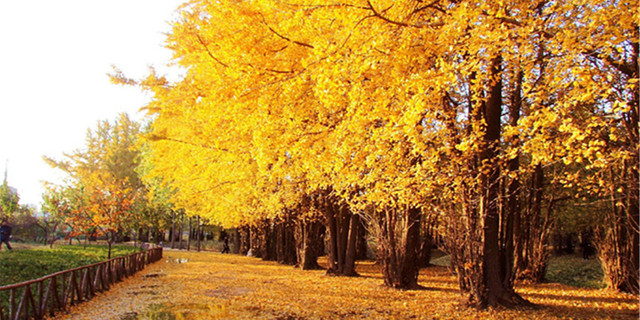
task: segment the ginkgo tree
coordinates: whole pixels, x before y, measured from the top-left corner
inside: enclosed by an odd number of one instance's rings
[[[581,184],[583,193],[609,200],[612,225],[602,224],[601,252],[610,286],[627,291],[638,291],[638,105],[637,101],[638,13],[630,2],[548,1],[324,1],[302,0],[285,2],[266,1],[191,1],[182,8],[182,16],[167,39],[167,46],[174,51],[176,63],[187,70],[184,78],[174,84],[153,73],[138,84],[155,94],[147,108],[155,117],[148,137],[156,173],[177,190],[174,200],[178,206],[228,226],[249,226],[289,219],[292,209],[320,212],[329,235],[330,270],[349,275],[357,220],[363,218],[376,238],[386,285],[407,289],[417,284],[416,245],[419,220],[435,216],[446,222],[445,238],[460,285],[473,306],[530,304],[516,293],[513,285],[525,251],[519,230],[542,215],[542,203],[546,200],[549,214],[554,197],[544,194],[546,168],[585,162],[584,171],[560,170],[549,181]],[[541,230],[530,239],[546,239]],[[130,82],[118,74],[115,80]],[[525,198],[532,204],[523,210]],[[544,247],[537,254],[544,260]],[[616,249],[624,255],[610,255]]]

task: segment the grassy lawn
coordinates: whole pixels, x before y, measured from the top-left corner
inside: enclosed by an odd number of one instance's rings
[[[600,261],[596,258],[592,258],[585,260],[581,257],[577,255],[562,255],[551,257],[547,271],[546,278],[548,282],[555,282],[577,287],[590,288],[604,288],[603,273]]]
[[[552,283],[557,283],[582,288],[604,288],[602,268],[599,259],[593,258],[585,260],[577,254],[572,255],[568,255],[552,256],[549,262],[546,277],[547,282]],[[449,266],[450,260],[448,255],[444,255],[432,260],[432,263],[437,266]]]
[[[13,244],[14,250],[8,251],[4,246],[0,252],[0,286],[16,283],[38,278],[56,272],[72,268],[86,265],[106,260],[108,255],[108,249],[106,246],[94,245],[89,245],[85,247],[81,245],[56,245],[53,249],[43,246],[19,244]],[[129,246],[113,246],[112,251],[112,257],[126,255],[133,252],[137,249]]]

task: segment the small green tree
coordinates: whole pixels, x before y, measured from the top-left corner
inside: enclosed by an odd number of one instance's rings
[[[19,210],[19,195],[15,190],[8,186],[7,180],[5,175],[5,179],[0,189],[0,214],[5,217],[9,217]]]

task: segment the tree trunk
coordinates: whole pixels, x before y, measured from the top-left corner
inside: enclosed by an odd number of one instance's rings
[[[553,206],[556,201],[553,196],[553,192],[550,192],[550,198],[546,207],[546,213],[543,213],[542,206],[544,183],[544,171],[541,165],[538,164],[535,168],[532,176],[529,191],[529,204],[521,218],[516,223],[516,249],[516,261],[515,266],[518,279],[539,283],[543,281],[550,254],[547,248],[546,244],[548,240],[552,222],[551,217]]]
[[[334,274],[339,274],[338,265],[338,234],[336,222],[336,215],[333,209],[333,206],[328,203],[328,199],[324,199],[325,205],[326,224],[327,226],[329,237],[328,242],[329,240],[329,266],[327,272]]]
[[[290,265],[295,265],[297,261],[296,246],[293,226],[290,222],[290,216],[277,221],[274,226],[275,240],[276,261],[281,264]]]
[[[371,233],[377,238],[378,248],[378,259],[382,265],[382,270],[384,282],[386,286],[398,289],[414,289],[419,288],[417,282],[419,271],[418,256],[420,229],[420,221],[421,209],[414,207],[404,207],[384,210],[373,211],[370,226]]]
[[[365,260],[369,259],[368,254],[367,231],[365,225],[365,221],[362,219],[358,219],[359,223],[356,244],[356,260]]]
[[[420,228],[420,220],[421,210],[418,208],[409,208],[406,213],[408,222],[406,228],[406,239],[404,244],[404,248],[399,248],[403,255],[401,264],[400,283],[403,289],[414,289],[419,287],[417,283],[419,273],[418,256]]]
[[[189,235],[187,239],[187,251],[190,251],[191,246],[191,242],[193,234],[193,228],[192,217],[189,217],[188,220],[188,233]]]
[[[501,243],[505,243],[505,233],[501,233],[500,180],[501,176],[498,152],[501,134],[502,92],[501,68],[502,58],[498,56],[491,61],[490,79],[491,83],[486,100],[483,104],[482,116],[484,121],[484,139],[479,157],[480,187],[480,206],[479,211],[484,233],[480,238],[482,242],[482,255],[475,257],[465,263],[478,264],[482,266],[481,278],[471,281],[470,301],[472,305],[481,308],[488,306],[505,306],[509,307],[530,304],[514,292],[510,279],[511,253],[501,248]],[[507,234],[513,230],[506,230]]]
[[[634,170],[630,172],[629,168],[622,168],[619,173],[613,167],[608,171],[611,179],[610,202],[605,219],[598,229],[596,234],[598,238],[597,244],[600,261],[601,259],[607,287],[614,290],[636,294],[639,292],[639,276],[638,263],[640,258],[638,254],[638,218],[639,212],[637,186],[638,181],[637,162]],[[617,181],[632,181],[635,180],[636,185],[621,186],[616,184]],[[632,193],[626,189],[634,190]]]
[[[277,237],[275,227],[272,220],[266,220],[262,228],[259,230],[260,234],[260,240],[262,259],[266,261],[277,261],[277,257],[276,246]]]
[[[307,221],[299,219],[296,225],[296,231],[295,235],[298,261],[296,265],[304,270],[322,269],[321,268],[317,261],[323,250],[322,242],[323,240],[322,235],[324,232],[322,224],[318,221]]]
[[[329,231],[329,266],[327,273],[336,275],[349,276],[355,276],[355,257],[347,256],[351,254],[355,255],[355,248],[351,251],[347,251],[347,245],[349,241],[350,232],[351,212],[346,204],[337,204],[334,199],[329,199],[329,196],[325,196],[324,203],[324,209],[327,227]],[[351,236],[357,236],[354,232]]]
[[[421,238],[420,238],[418,250],[418,261],[417,263],[419,268],[422,268],[430,266],[431,252],[433,248],[433,237],[431,233],[426,229],[422,229],[425,231]]]
[[[252,228],[244,226],[246,227],[241,227],[239,231],[240,237],[240,249],[239,253],[242,255],[248,255],[251,248],[251,229]],[[253,250],[252,253],[253,255]]]
[[[264,250],[265,246],[263,245],[264,241],[264,232],[263,227],[260,225],[266,222],[262,222],[257,224],[255,227],[251,227],[249,235],[250,235],[250,248],[253,252],[253,256],[261,259],[264,255]]]
[[[170,246],[173,250],[175,247],[175,234],[176,236],[175,229],[175,221],[176,215],[174,211],[172,211],[172,224],[170,232],[170,242],[171,240]]]
[[[202,236],[201,231],[202,233],[202,227],[200,224],[200,216],[197,216],[196,225],[197,246],[197,251],[200,252],[201,250],[201,241]]]
[[[344,275],[356,275],[355,269],[356,249],[357,240],[358,234],[358,229],[360,224],[360,220],[358,214],[351,214],[349,225],[349,233],[346,238],[348,239],[345,252],[345,256],[344,269],[343,271]]]
[[[237,254],[241,253],[240,252],[241,247],[240,240],[240,233],[238,229],[239,228],[234,228],[233,231],[233,237],[232,235],[233,241],[233,246],[232,253]]]
[[[183,249],[183,238],[184,220],[184,213],[181,213],[180,216],[181,216],[180,225],[178,233],[178,237],[179,249]]]
[[[107,260],[109,260],[111,259],[112,251],[112,245],[114,237],[114,236],[113,232],[110,232],[110,237],[108,234],[108,255]]]
[[[503,214],[503,230],[502,237],[504,240],[503,244],[504,250],[502,255],[505,277],[504,275],[505,286],[511,287],[515,278],[516,252],[519,252],[521,248],[521,238],[518,237],[519,233],[519,226],[521,219],[521,186],[518,174],[520,167],[520,154],[518,153],[514,158],[508,161],[507,166],[508,174],[505,178],[508,182],[506,188],[506,209]],[[521,95],[523,78],[523,74],[522,70],[518,70],[515,79],[516,84],[511,96],[511,102],[509,108],[510,125],[515,127],[519,123],[522,101]],[[515,137],[510,142],[514,148],[519,150],[520,144],[519,138]]]
[[[639,203],[640,189],[640,156],[639,152],[640,142],[640,94],[637,85],[629,90],[631,94],[628,104],[630,108],[624,114],[622,118],[626,133],[625,150],[628,155],[621,163],[612,163],[609,168],[610,188],[609,192],[611,202],[607,211],[607,219],[597,231],[600,259],[603,265],[607,286],[616,290],[637,294],[640,290],[639,278],[640,250],[640,210]],[[637,81],[640,74],[640,45],[635,41],[629,65],[630,69],[629,80],[633,79]],[[639,32],[636,27],[634,36],[637,38]]]

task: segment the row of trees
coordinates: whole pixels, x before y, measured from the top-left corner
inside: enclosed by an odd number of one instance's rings
[[[220,1],[214,2],[194,0],[186,5],[167,40],[178,64],[187,70],[184,79],[173,84],[154,73],[138,84],[155,94],[147,109],[154,117],[149,136],[152,174],[177,190],[172,201],[189,214],[202,216],[224,225],[258,231],[250,246],[274,247],[276,254],[292,251],[286,239],[296,239],[299,260],[312,267],[319,222],[326,229],[331,273],[352,275],[359,226],[362,220],[376,241],[386,285],[409,289],[417,284],[419,239],[441,237],[463,290],[473,306],[529,304],[514,291],[513,283],[517,277],[541,278],[549,255],[545,247],[553,222],[569,204],[594,213],[598,251],[610,288],[638,293],[638,13],[631,2],[619,1],[428,1]],[[421,235],[419,226],[429,221],[431,234]],[[120,74],[113,75],[116,81],[134,83]]]
[[[157,115],[150,135],[157,174],[178,188],[176,203],[190,213],[204,215],[229,226],[268,227],[262,234],[293,232],[298,242],[298,259],[307,260],[309,237],[314,238],[314,223],[321,221],[328,232],[331,272],[352,275],[358,221],[363,218],[377,241],[386,284],[402,288],[415,286],[417,246],[421,221],[441,222],[439,230],[463,289],[475,306],[527,304],[512,290],[515,277],[542,278],[548,256],[545,247],[556,210],[570,204],[595,212],[597,245],[610,288],[638,292],[638,42],[637,13],[625,2],[500,2],[491,4],[453,1],[415,2],[278,3],[265,2],[209,4],[205,1],[192,1],[168,38],[179,63],[190,70],[183,81],[171,84],[153,74],[141,84],[156,94],[148,109]],[[268,240],[255,241],[268,248]]]
[[[359,226],[363,220],[376,241],[386,284],[400,289],[416,286],[418,270],[416,260],[420,238],[442,238],[461,288],[474,306],[528,304],[515,292],[513,284],[517,277],[541,278],[549,255],[545,247],[554,220],[570,207],[593,213],[597,244],[609,287],[638,293],[638,10],[628,1],[399,1],[376,0],[326,1],[191,1],[184,6],[166,41],[178,64],[187,70],[183,79],[173,83],[154,73],[137,83],[116,72],[115,81],[138,84],[153,93],[155,99],[146,107],[154,117],[148,137],[153,174],[176,190],[173,202],[189,214],[202,216],[224,225],[276,233],[273,239],[297,239],[298,259],[306,259],[319,222],[326,230],[331,272],[351,276]],[[421,235],[419,226],[429,222],[431,234]]]
[[[20,204],[20,196],[17,190],[9,186],[7,178],[7,172],[5,171],[4,181],[0,187],[0,220],[5,221],[13,226],[12,237],[15,240],[37,242],[46,242],[51,234],[55,233],[56,228],[59,224],[59,220],[47,215],[40,215],[36,213],[36,209],[32,206]]]

